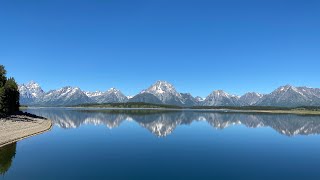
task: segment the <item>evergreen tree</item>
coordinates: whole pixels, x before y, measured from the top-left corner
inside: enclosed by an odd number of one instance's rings
[[[3,87],[7,79],[6,76],[6,71],[3,65],[0,65],[0,88]]]
[[[14,79],[15,78],[11,78],[7,79],[6,75],[6,71],[4,67],[5,66],[0,65],[0,116],[11,114],[19,110],[19,93],[17,84]]]
[[[3,106],[2,107],[3,112],[6,114],[11,114],[19,110],[19,94],[18,87],[14,79],[15,78],[9,78],[6,82],[3,88],[2,97],[1,96]]]

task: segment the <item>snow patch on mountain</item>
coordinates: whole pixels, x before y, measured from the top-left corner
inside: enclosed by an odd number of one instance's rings
[[[111,88],[105,92],[101,93],[96,93],[94,96],[90,94],[92,96],[89,96],[92,100],[98,103],[123,103],[128,101],[127,95],[126,97],[120,90],[119,90],[115,88]]]
[[[151,86],[147,89],[140,92],[140,94],[147,93],[152,94],[158,98],[162,103],[166,104],[179,105],[183,105],[183,98],[181,94],[176,91],[175,87],[171,84],[165,81],[157,81],[156,83]]]

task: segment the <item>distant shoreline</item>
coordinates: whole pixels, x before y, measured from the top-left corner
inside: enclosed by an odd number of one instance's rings
[[[52,121],[44,118],[39,117],[29,114],[23,114],[19,115],[12,115],[7,117],[1,118],[0,119],[0,147],[16,142],[29,137],[44,133],[44,132],[49,131],[52,127]]]

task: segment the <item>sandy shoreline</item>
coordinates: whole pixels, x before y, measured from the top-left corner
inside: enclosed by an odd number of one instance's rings
[[[14,115],[4,118],[0,118],[0,147],[4,146],[11,143],[36,135],[40,134],[47,131],[51,129],[53,123],[49,120],[38,117],[34,117],[25,115]]]

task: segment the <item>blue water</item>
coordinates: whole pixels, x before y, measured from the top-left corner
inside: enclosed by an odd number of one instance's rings
[[[320,116],[314,116],[251,114],[180,111],[122,111],[52,108],[27,109],[27,112],[50,118],[55,124],[52,130],[43,134],[20,141],[8,148],[10,153],[0,155],[0,159],[7,159],[5,163],[0,163],[0,179],[93,179],[200,179],[320,179]]]

